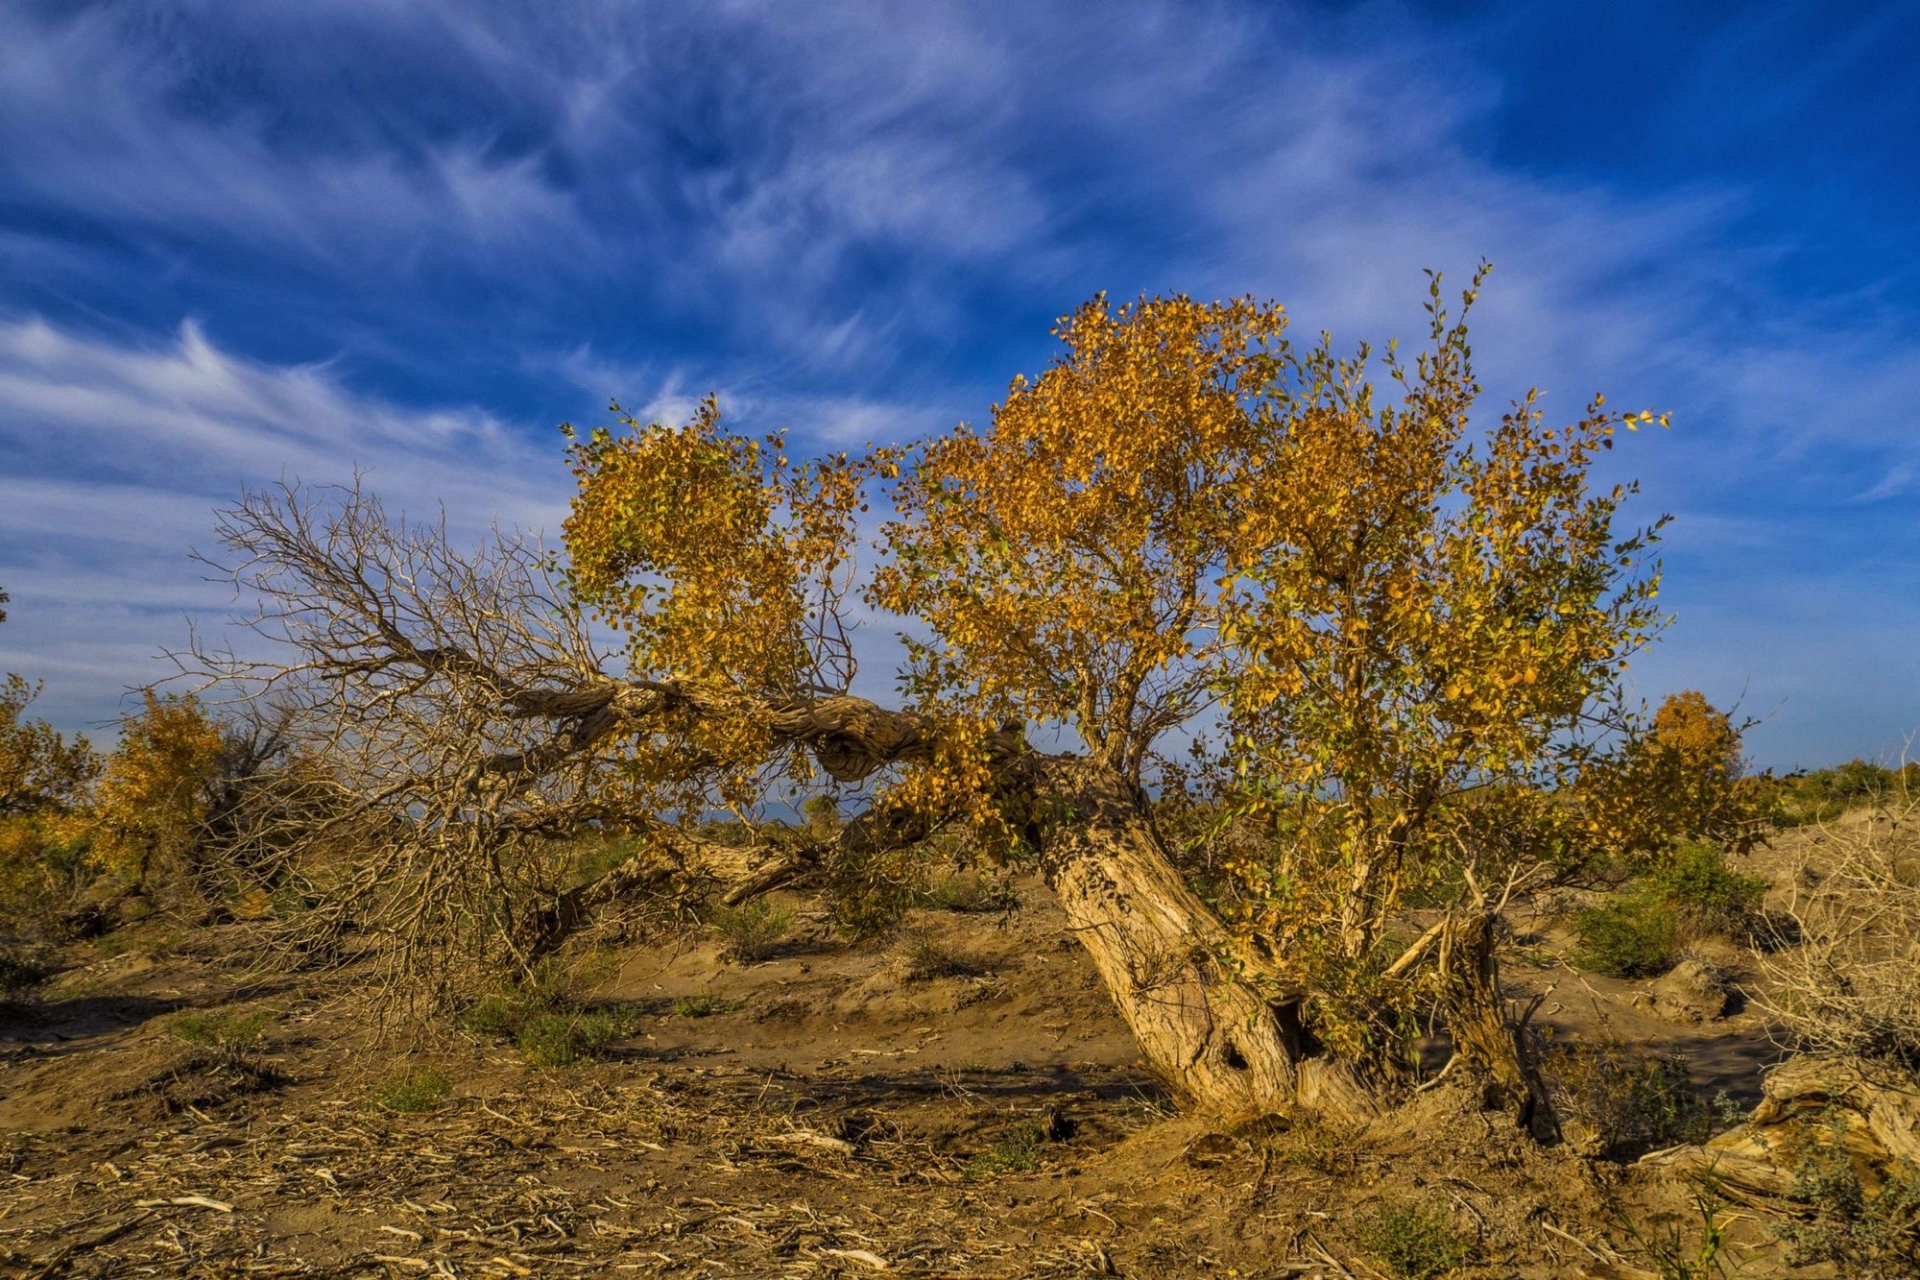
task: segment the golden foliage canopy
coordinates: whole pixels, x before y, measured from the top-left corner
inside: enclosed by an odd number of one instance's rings
[[[914,651],[920,689],[958,695],[983,716],[1072,723],[1096,758],[1137,778],[1151,742],[1207,705],[1229,657],[1220,633],[1222,574],[1237,554],[1243,503],[1261,493],[1267,389],[1284,355],[1282,308],[1253,302],[1201,303],[1181,297],[1144,299],[1115,309],[1098,296],[1054,330],[1066,349],[1038,379],[1016,378],[985,432],[963,426],[928,444],[894,496],[898,518],[884,529],[891,555],[869,592],[874,604],[924,621],[939,639]]]
[[[0,685],[0,817],[66,812],[83,803],[100,764],[86,737],[77,734],[70,742],[43,719],[25,719],[25,713],[40,689],[20,675],[9,673]]]
[[[121,743],[107,758],[98,784],[92,815],[94,860],[102,867],[141,882],[156,867],[181,863],[199,838],[212,801],[211,788],[219,772],[224,742],[219,726],[194,696],[163,696],[147,690],[140,711],[123,718]]]
[[[1493,785],[1565,781],[1593,756],[1587,731],[1630,655],[1658,630],[1657,573],[1643,562],[1660,526],[1620,535],[1613,520],[1632,486],[1590,488],[1589,471],[1617,434],[1664,418],[1610,411],[1599,398],[1571,425],[1549,426],[1533,392],[1482,426],[1466,323],[1481,277],[1449,317],[1437,275],[1430,284],[1430,343],[1409,366],[1390,348],[1376,378],[1371,353],[1294,348],[1278,304],[1152,296],[1115,307],[1101,295],[1059,322],[1060,353],[1037,378],[1017,377],[983,429],[964,425],[914,448],[793,465],[779,436],[755,442],[727,433],[710,401],[683,427],[635,422],[576,441],[571,456],[581,489],[566,529],[575,590],[627,635],[635,673],[770,696],[812,697],[846,688],[842,615],[868,486],[884,484],[891,504],[864,599],[917,622],[904,687],[956,745],[925,763],[976,788],[989,780],[967,748],[1002,723],[1070,725],[1096,761],[1139,783],[1157,739],[1218,706],[1239,776],[1239,811],[1303,834],[1285,848],[1344,867],[1340,892],[1376,925],[1427,818],[1451,797]],[[731,741],[703,744],[743,779],[756,754],[744,719]],[[1246,867],[1250,881],[1272,884],[1276,867]],[[1348,920],[1362,947],[1374,926]]]

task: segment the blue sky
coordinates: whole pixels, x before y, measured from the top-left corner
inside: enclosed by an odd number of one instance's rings
[[[501,521],[554,530],[568,498],[555,423],[601,421],[607,398],[669,416],[710,390],[746,428],[785,427],[820,444],[909,439],[985,413],[1013,373],[1045,363],[1050,320],[1098,290],[1278,297],[1304,333],[1417,338],[1423,267],[1464,279],[1482,255],[1497,263],[1475,338],[1491,405],[1536,385],[1569,417],[1593,391],[1675,413],[1675,430],[1636,437],[1608,463],[1643,480],[1642,516],[1673,511],[1664,596],[1678,621],[1632,676],[1645,697],[1689,686],[1765,719],[1748,740],[1759,764],[1782,768],[1898,752],[1920,713],[1920,177],[1920,11],[1909,4],[1299,5],[1265,3],[697,4],[15,4],[0,6],[0,582],[14,594],[0,666],[46,679],[42,713],[70,728],[111,718],[123,688],[161,674],[154,652],[233,606],[188,560],[219,506],[250,482],[345,479],[357,463],[397,507],[445,507],[461,531]]]

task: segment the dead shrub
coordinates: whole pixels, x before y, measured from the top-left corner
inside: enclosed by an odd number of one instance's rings
[[[1782,947],[1758,961],[1765,982],[1754,1001],[1800,1049],[1896,1062],[1910,1069],[1920,1069],[1920,826],[1920,805],[1905,803],[1823,828],[1826,839],[1809,848],[1788,884],[1780,915]]]

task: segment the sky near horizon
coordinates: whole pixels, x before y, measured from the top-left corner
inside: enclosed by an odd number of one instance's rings
[[[1496,263],[1474,329],[1489,409],[1540,385],[1550,416],[1575,417],[1588,397],[1673,412],[1674,430],[1630,436],[1606,466],[1644,484],[1627,517],[1676,516],[1663,549],[1672,628],[1630,673],[1642,697],[1690,687],[1763,720],[1747,740],[1756,763],[1778,769],[1897,755],[1920,722],[1920,428],[1920,9],[1908,3],[1614,4],[967,3],[465,3],[413,0],[322,5],[13,2],[0,7],[0,586],[11,592],[0,667],[46,681],[38,712],[69,730],[112,721],[126,688],[165,674],[155,652],[234,612],[232,596],[188,559],[242,488],[286,478],[337,483],[360,466],[391,505],[476,533],[494,522],[556,532],[570,492],[555,424],[604,422],[610,397],[645,416],[675,416],[712,391],[736,424],[825,447],[904,441],[986,416],[1014,373],[1045,366],[1051,321],[1097,291],[1278,298],[1301,336],[1418,341],[1425,267],[1464,284],[1481,257]]]

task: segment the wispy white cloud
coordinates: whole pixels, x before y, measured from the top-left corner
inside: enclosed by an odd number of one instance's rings
[[[1916,468],[1912,463],[1901,462],[1889,467],[1886,472],[1867,489],[1860,494],[1857,500],[1863,502],[1875,502],[1904,494],[1912,490],[1916,477]]]
[[[237,500],[244,488],[282,479],[339,484],[361,467],[394,509],[425,516],[443,507],[457,537],[477,540],[493,524],[555,531],[566,507],[566,479],[555,453],[534,448],[485,413],[459,408],[409,409],[353,391],[328,366],[271,366],[225,353],[189,323],[167,344],[137,345],[109,341],[29,319],[0,323],[0,451],[10,464],[0,483],[0,580],[15,598],[0,644],[0,665],[46,678],[46,712],[73,725],[108,716],[119,690],[164,675],[155,653],[184,640],[189,621],[218,626],[232,609],[230,587],[208,582],[189,550],[209,546],[215,509]]]
[[[213,11],[138,1],[44,17],[0,9],[0,193],[66,234],[0,229],[0,265],[86,298],[59,319],[0,322],[0,442],[21,461],[0,489],[1,579],[71,603],[59,624],[80,635],[95,611],[158,608],[204,507],[285,470],[333,480],[358,460],[410,510],[434,503],[550,528],[564,496],[556,454],[482,384],[460,405],[391,377],[377,393],[340,366],[245,359],[259,334],[224,322],[221,299],[286,289],[312,350],[341,350],[328,319],[344,311],[413,369],[449,358],[568,386],[556,418],[618,398],[642,417],[681,419],[711,390],[736,421],[841,447],[921,435],[984,413],[1012,373],[1046,359],[1045,322],[1099,289],[1280,296],[1306,331],[1331,328],[1340,341],[1420,336],[1420,269],[1442,267],[1459,284],[1483,255],[1499,263],[1475,338],[1493,402],[1542,383],[1554,413],[1574,414],[1592,392],[1676,411],[1678,430],[1620,449],[1609,472],[1646,476],[1645,511],[1684,510],[1672,533],[1675,670],[1746,682],[1763,702],[1806,676],[1842,704],[1860,637],[1882,634],[1872,585],[1823,568],[1817,559],[1909,537],[1920,441],[1906,421],[1920,390],[1920,326],[1882,281],[1853,280],[1813,299],[1775,270],[1796,251],[1790,237],[1748,233],[1763,192],[1713,175],[1656,187],[1511,163],[1488,146],[1509,78],[1404,9],[1116,0],[1089,23],[1084,6],[764,3],[481,6],[438,0],[300,12],[272,5]],[[116,322],[114,289],[158,286],[103,258],[100,287],[82,290],[90,233],[132,241],[169,271],[205,285],[163,316],[207,315],[162,339],[99,338],[72,324],[87,307]],[[1822,695],[1794,694],[1795,710],[1765,732],[1803,741]],[[1774,584],[1792,578],[1817,605],[1774,604]],[[29,608],[0,640],[24,646]],[[1768,111],[1792,106],[1791,86],[1773,87]],[[0,307],[46,311],[0,289]],[[64,545],[56,525],[88,527]]]
[[[186,233],[232,233],[251,243],[350,269],[378,260],[391,264],[461,244],[479,252],[512,249],[551,252],[579,246],[586,236],[564,196],[543,179],[535,153],[494,155],[487,131],[416,139],[403,152],[352,134],[294,141],[279,133],[284,113],[274,104],[222,96],[260,70],[245,64],[258,50],[242,49],[232,66],[217,62],[217,31],[202,31],[185,10],[135,5],[78,10],[55,22],[35,21],[23,7],[0,10],[0,146],[13,186],[56,207],[133,228]],[[243,18],[233,34],[298,41],[303,32],[265,30]]]

